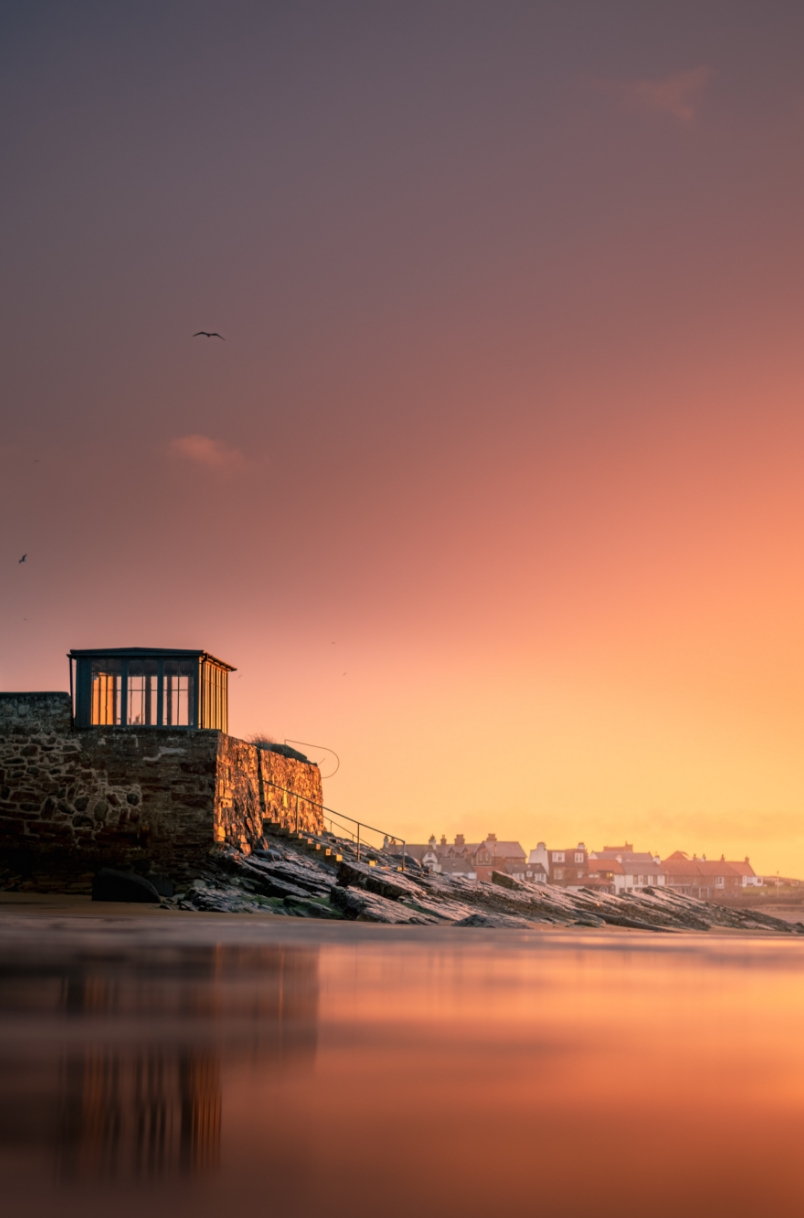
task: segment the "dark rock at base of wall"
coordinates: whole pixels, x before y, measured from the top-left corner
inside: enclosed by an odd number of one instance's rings
[[[100,901],[160,904],[160,896],[155,886],[148,880],[134,873],[117,871],[109,868],[103,868],[95,875],[92,886],[92,901]]]

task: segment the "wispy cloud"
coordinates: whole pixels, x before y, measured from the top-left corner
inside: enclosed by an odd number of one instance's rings
[[[622,108],[633,111],[648,110],[668,115],[686,124],[692,121],[703,92],[713,74],[713,70],[705,65],[661,77],[636,80],[616,80],[596,79],[592,83],[596,90],[613,98]]]
[[[232,470],[244,464],[245,458],[239,450],[230,447],[223,442],[202,434],[190,434],[175,438],[169,443],[169,452],[173,456],[210,469],[223,470]]]

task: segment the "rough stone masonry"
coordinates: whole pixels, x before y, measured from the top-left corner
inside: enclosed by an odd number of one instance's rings
[[[60,693],[0,693],[0,866],[24,872],[46,888],[105,866],[159,872],[178,882],[193,877],[218,847],[233,847],[247,852],[262,838],[264,822],[314,833],[323,829],[321,780],[318,766],[233,738],[218,730],[94,727],[78,730],[73,726],[70,695]]]

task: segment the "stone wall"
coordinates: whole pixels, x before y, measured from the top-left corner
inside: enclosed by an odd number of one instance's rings
[[[263,820],[295,826],[296,792],[313,803],[300,799],[299,827],[311,832],[321,828],[322,789],[318,767],[263,750],[216,731],[166,728],[118,729],[101,727],[77,730],[72,727],[70,697],[65,693],[21,694],[0,693],[0,867],[56,877],[86,876],[101,865],[157,871],[179,881],[193,877],[216,845],[229,844],[248,850],[262,836]]]
[[[244,848],[262,835],[262,824],[264,820],[290,828],[296,828],[308,832],[318,832],[323,828],[321,806],[323,800],[320,772],[317,766],[298,761],[220,733],[215,832],[216,840]]]

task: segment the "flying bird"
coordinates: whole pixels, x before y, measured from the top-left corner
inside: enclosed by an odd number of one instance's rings
[[[194,334],[193,337],[201,336],[212,337],[217,337],[223,341],[225,341],[223,336],[216,332],[211,332],[199,331]]]
[[[19,563],[22,563],[26,561],[27,557],[27,553],[26,553],[19,559]]]

